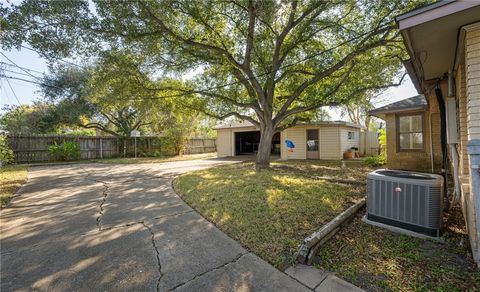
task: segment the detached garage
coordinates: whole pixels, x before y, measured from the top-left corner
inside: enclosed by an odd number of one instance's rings
[[[360,148],[360,139],[362,126],[342,121],[327,121],[323,122],[304,124],[300,124],[283,131],[275,134],[272,140],[271,153],[275,155],[280,155],[282,159],[342,159],[343,152],[353,147]],[[227,124],[216,127],[217,133],[217,152],[219,157],[227,157],[254,154],[257,152],[260,139],[260,132],[258,128],[249,122],[245,122]],[[292,141],[295,145],[294,151],[289,152],[285,143],[286,139]]]

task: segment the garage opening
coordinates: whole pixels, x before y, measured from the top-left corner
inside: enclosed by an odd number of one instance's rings
[[[258,153],[258,147],[260,140],[260,131],[249,131],[247,132],[235,132],[235,155],[250,155]],[[280,132],[274,134],[272,138],[271,153],[276,155],[280,154]]]

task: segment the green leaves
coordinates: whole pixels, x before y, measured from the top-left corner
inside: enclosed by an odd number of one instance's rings
[[[12,150],[8,144],[7,141],[6,137],[2,135],[0,135],[0,162],[3,162],[8,163],[13,162],[14,158],[14,154]]]
[[[67,161],[77,160],[81,157],[80,147],[78,143],[74,141],[65,141],[61,144],[59,146],[56,142],[48,147],[48,150],[50,154],[54,160]]]
[[[348,1],[242,1],[201,1],[179,0],[155,1],[123,1],[120,6],[116,1],[40,1],[26,0],[22,4],[0,11],[7,21],[0,22],[5,33],[0,36],[0,41],[5,49],[27,42],[50,58],[69,56],[99,56],[104,60],[98,64],[101,69],[93,78],[99,96],[110,96],[108,105],[114,106],[126,96],[137,107],[141,107],[134,100],[162,99],[173,106],[196,110],[217,118],[236,116],[274,130],[279,130],[323,106],[348,103],[368,91],[400,84],[402,67],[401,60],[407,57],[394,22],[393,17],[424,3],[399,0],[373,1],[368,0]],[[112,65],[111,58],[117,59]]]

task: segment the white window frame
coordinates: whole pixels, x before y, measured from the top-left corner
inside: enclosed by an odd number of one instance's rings
[[[348,131],[347,134],[347,139],[350,141],[356,140],[356,132],[354,131]]]

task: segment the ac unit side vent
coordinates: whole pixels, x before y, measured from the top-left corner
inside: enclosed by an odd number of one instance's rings
[[[420,174],[426,178],[421,178],[419,173],[403,172],[399,175],[400,171],[378,170],[369,174],[367,181],[367,189],[368,193],[367,204],[367,218],[372,220],[432,236],[439,236],[442,225],[442,208],[443,186],[443,177],[437,175],[427,174]],[[388,175],[391,171],[392,175]]]

